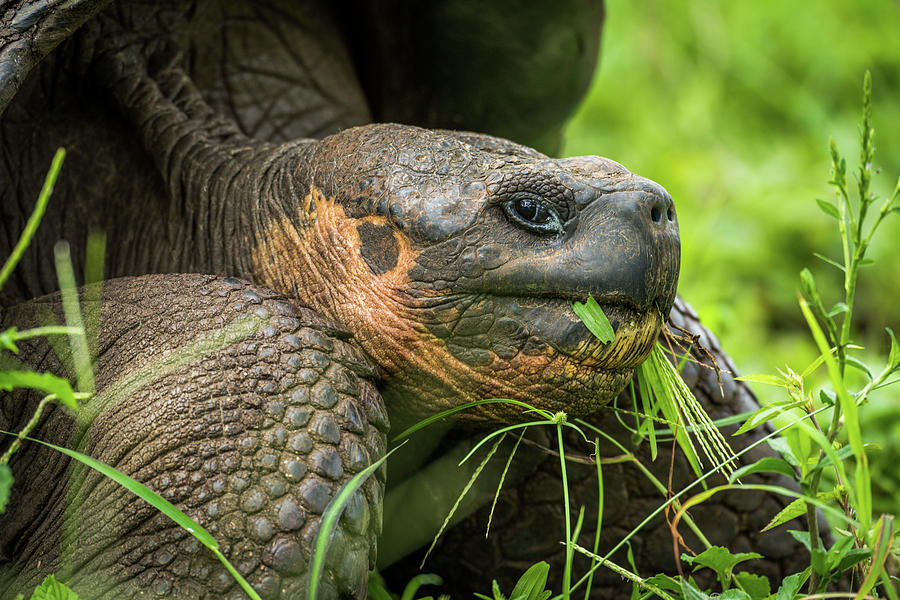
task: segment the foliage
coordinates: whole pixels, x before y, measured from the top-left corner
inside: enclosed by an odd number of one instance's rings
[[[873,106],[878,122],[879,164],[894,172],[900,163],[900,71],[899,5],[891,0],[792,2],[720,2],[608,0],[600,63],[587,98],[567,128],[565,155],[599,154],[617,159],[633,171],[664,184],[674,198],[682,236],[682,265],[679,288],[744,373],[770,371],[774,365],[811,363],[819,353],[795,304],[796,273],[815,262],[814,251],[833,258],[841,253],[840,241],[823,228],[819,207],[809,200],[822,196],[821,175],[828,166],[828,153],[821,150],[832,134],[840,147],[848,147],[856,136],[857,91],[848,83],[870,68],[877,93]],[[868,283],[856,299],[856,343],[869,349],[862,355],[873,356],[888,350],[882,326],[900,327],[897,299],[900,294],[900,218],[886,221],[868,253],[876,262],[864,267]],[[874,396],[860,423],[869,440],[882,446],[881,455],[871,457],[874,508],[883,512],[900,512],[900,410],[900,385]],[[821,288],[842,285],[840,271],[815,272]],[[882,197],[891,192],[894,181],[874,178],[872,190]],[[754,386],[757,395],[772,402],[784,399],[774,388]],[[815,384],[826,380],[824,370],[809,378]]]

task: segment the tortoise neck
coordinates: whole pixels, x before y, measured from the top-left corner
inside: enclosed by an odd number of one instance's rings
[[[302,162],[305,148],[314,144],[315,140],[300,140],[279,145],[252,139],[241,132],[236,123],[207,104],[193,83],[180,66],[181,56],[172,54],[159,66],[158,55],[133,46],[98,54],[93,64],[98,78],[109,90],[122,111],[134,124],[165,185],[170,207],[166,240],[158,240],[151,248],[166,242],[173,261],[165,268],[174,271],[215,273],[252,278],[249,249],[263,232],[268,216],[279,210],[280,200],[293,195],[293,176]]]

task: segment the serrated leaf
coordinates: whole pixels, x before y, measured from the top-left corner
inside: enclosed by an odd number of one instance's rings
[[[816,202],[823,213],[835,219],[840,220],[840,213],[838,208],[832,203],[822,199],[816,199]]]
[[[803,498],[797,498],[780,511],[761,531],[764,532],[785,523],[806,513],[807,508],[807,504]],[[823,502],[834,499],[835,495],[835,491],[817,492],[816,499]]]
[[[54,575],[50,573],[34,591],[31,596],[30,600],[79,600],[79,596],[65,585],[57,581]]]
[[[791,478],[795,478],[795,473],[791,465],[783,459],[775,457],[765,457],[749,465],[746,465],[738,469],[729,476],[729,484],[740,478],[754,473],[765,472],[773,472],[783,474]]]
[[[682,555],[682,559],[689,563],[694,565],[694,571],[702,567],[709,568],[716,572],[719,579],[722,584],[723,588],[727,587],[732,575],[733,567],[742,562],[758,558],[762,558],[762,555],[755,553],[741,553],[733,554],[727,548],[720,546],[711,546],[695,557],[690,557],[686,555]]]
[[[0,464],[0,515],[4,512],[9,499],[10,491],[14,481],[10,468],[7,464]]]
[[[589,295],[585,303],[576,302],[572,303],[572,308],[588,329],[597,339],[604,343],[609,343],[613,341],[615,337],[615,333],[608,319],[595,299]]]
[[[15,388],[37,389],[48,394],[55,394],[58,400],[72,410],[77,410],[77,405],[72,387],[67,380],[48,373],[40,373],[29,371],[7,370],[9,371],[0,371],[0,390],[10,391]]]
[[[542,561],[531,566],[522,576],[516,584],[510,596],[510,600],[539,600],[544,594],[549,571],[549,563]]]
[[[794,574],[784,578],[781,585],[778,590],[776,595],[775,600],[793,600],[795,596],[808,578],[809,574],[809,570],[808,568],[802,572]]]
[[[771,595],[771,587],[768,577],[754,574],[744,571],[734,574],[735,580],[745,592],[747,592],[752,600],[762,600]]]

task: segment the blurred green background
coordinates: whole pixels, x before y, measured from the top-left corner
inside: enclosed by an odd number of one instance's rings
[[[829,138],[834,137],[851,170],[857,168],[862,79],[867,68],[872,74],[877,176],[873,188],[882,197],[892,192],[900,171],[900,1],[882,0],[785,2],[780,0],[746,2],[609,0],[599,70],[586,100],[568,127],[563,155],[600,154],[664,185],[675,199],[682,234],[682,263],[679,289],[722,342],[743,373],[771,373],[787,364],[801,371],[817,354],[797,305],[798,273],[805,266],[813,271],[828,307],[840,298],[842,274],[813,256],[814,251],[839,259],[841,250],[835,222],[818,210],[815,198],[834,199],[829,181]],[[897,213],[882,226],[869,254],[877,263],[861,271],[855,315],[859,333],[855,341],[867,347],[864,360],[880,372],[889,347],[884,327],[900,332],[900,217]],[[872,465],[879,509],[900,513],[900,386],[881,389],[863,412],[865,437],[884,446]],[[755,386],[756,393],[770,399],[785,399],[778,389]]]

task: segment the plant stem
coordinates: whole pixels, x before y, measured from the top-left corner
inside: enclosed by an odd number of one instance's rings
[[[13,442],[0,459],[0,464],[7,464],[11,457],[21,446],[22,440],[26,438],[38,423],[47,404],[57,399],[56,394],[49,394],[40,401],[29,421],[18,434]],[[86,399],[91,395],[87,394],[77,393],[75,395],[77,399],[82,400]]]
[[[575,544],[571,537],[571,521],[567,480],[567,472],[564,452],[562,430],[562,423],[557,423],[558,444],[559,448],[561,472],[563,490],[564,508],[566,532],[566,561],[564,569],[562,593],[564,598],[569,598],[570,594],[571,576],[571,569]]]
[[[600,556],[576,544],[572,544],[573,548],[580,553],[585,555],[602,564],[621,576],[637,584],[646,590],[655,594],[664,600],[674,600],[672,596],[660,588],[650,583],[628,570],[616,564],[609,559]]]

